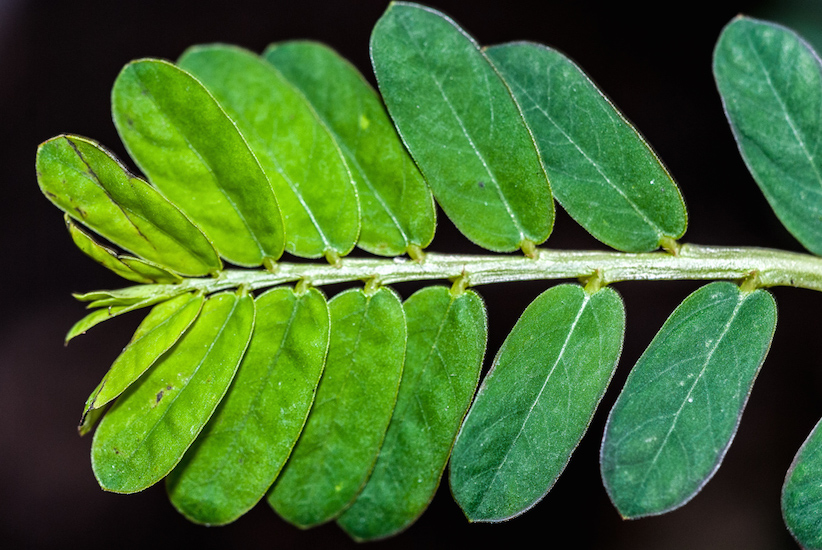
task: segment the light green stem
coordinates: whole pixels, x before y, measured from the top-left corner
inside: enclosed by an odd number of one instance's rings
[[[597,273],[602,285],[623,281],[654,280],[755,280],[758,287],[789,286],[822,291],[822,258],[811,255],[764,248],[704,246],[683,244],[676,255],[664,251],[644,253],[627,253],[611,251],[576,251],[536,249],[534,259],[518,255],[451,255],[428,252],[421,263],[405,258],[382,259],[378,258],[342,258],[338,266],[316,263],[279,263],[275,273],[265,270],[226,270],[213,278],[186,279],[179,290],[200,289],[209,293],[245,285],[251,290],[302,280],[316,286],[346,282],[372,280],[380,284],[425,280],[454,280],[462,275],[468,286],[525,280],[586,279]]]

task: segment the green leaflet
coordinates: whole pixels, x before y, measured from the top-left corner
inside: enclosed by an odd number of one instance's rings
[[[362,211],[362,228],[357,246],[372,253],[389,256],[402,254],[410,247],[425,248],[433,239],[436,221],[433,197],[421,174],[401,143],[385,111],[380,98],[355,67],[325,45],[307,41],[294,41],[270,46],[263,56],[304,94],[331,132],[343,154],[356,184]]]
[[[301,94],[289,84],[277,70],[254,54],[233,46],[212,45],[189,48],[179,60],[178,65],[199,79],[215,97],[235,123],[259,161],[274,190],[283,215],[287,251],[298,256],[313,258],[325,255],[344,256],[353,249],[360,231],[360,209],[353,181],[340,151],[328,130]]]
[[[454,297],[445,286],[422,288],[404,303],[408,329],[408,341],[404,368],[395,410],[374,469],[364,489],[352,506],[338,518],[339,525],[356,540],[369,540],[390,536],[406,528],[421,515],[435,494],[457,432],[476,388],[484,354],[487,336],[487,323],[485,309],[480,297],[470,290]]]
[[[234,124],[204,87],[189,74],[165,61],[146,59],[129,63],[117,77],[112,92],[112,108],[114,121],[123,142],[136,162],[156,187],[200,227],[213,242],[221,255],[235,264],[252,267],[280,258],[284,245],[282,218],[271,186],[256,159]]]
[[[788,529],[800,545],[807,550],[817,550],[822,548],[822,512],[819,505],[822,500],[822,429],[819,422],[814,428],[796,455],[787,474],[782,491],[782,513]]]
[[[453,495],[470,521],[502,521],[523,513],[544,497],[565,467],[587,428],[613,374],[621,349],[625,323],[624,307],[618,294],[609,287],[590,294],[577,285],[564,284],[548,289],[528,306],[503,344],[468,413],[455,443],[451,459],[450,482]]]
[[[50,201],[70,216],[124,249],[185,275],[198,276],[221,270],[222,264],[210,242],[179,210],[147,183],[131,175],[122,164],[96,142],[77,136],[61,135],[41,144],[38,149],[36,163],[38,182],[42,191]]]
[[[780,221],[807,249],[822,256],[822,127],[822,69],[819,58],[809,45],[790,30],[774,24],[737,16],[722,32],[714,53],[713,71],[727,117],[743,159]]]
[[[452,21],[436,11],[413,4],[393,2],[376,24],[371,39],[371,56],[380,91],[402,138],[427,180],[443,210],[465,236],[479,245],[494,251],[510,251],[544,242],[552,230],[554,214],[551,190],[531,136],[507,87],[473,39]]]
[[[205,424],[224,395],[235,373],[250,338],[254,320],[254,303],[252,297],[223,293],[206,300],[199,317],[169,353],[165,354],[137,383],[130,386],[104,417],[95,433],[92,445],[92,468],[102,488],[111,492],[130,493],[145,489],[166,476],[179,461]]]
[[[65,214],[64,219],[73,241],[79,249],[91,258],[120,276],[131,281],[142,283],[148,283],[157,282],[132,269],[127,265],[123,263],[116,252],[99,244],[89,235],[85,232]]]
[[[184,294],[155,306],[138,327],[129,343],[113,364],[101,382],[88,399],[81,421],[82,425],[87,414],[93,409],[98,409],[117,397],[143,374],[156,361],[175,344],[200,313],[204,300],[203,294]]]
[[[406,345],[406,322],[400,299],[392,289],[382,288],[371,295],[359,289],[351,289],[335,296],[329,303],[331,322],[330,341],[325,370],[308,421],[288,463],[268,496],[268,501],[282,518],[300,527],[309,527],[335,518],[350,504],[364,486],[375,462],[394,408],[403,365]]]
[[[510,86],[535,139],[557,200],[569,214],[598,240],[619,250],[637,252],[656,250],[664,238],[678,239],[685,233],[687,216],[681,193],[669,174],[641,136],[576,64],[557,51],[541,45],[522,42],[487,48],[486,53]]]
[[[90,308],[100,308],[93,311],[74,324],[70,329],[65,338],[66,343],[78,336],[85,333],[91,328],[114,317],[163,302],[181,294],[183,291],[170,285],[155,285],[161,288],[137,300],[130,300],[125,304],[116,299],[99,300],[90,304]]]
[[[101,307],[133,305],[142,302],[152,305],[157,302],[163,301],[188,291],[183,285],[154,284],[142,284],[115,290],[102,290],[81,294],[73,294],[74,298],[82,302],[90,302],[87,307],[91,309]]]
[[[238,518],[256,504],[270,487],[288,458],[308,415],[323,368],[329,339],[329,312],[323,293],[313,288],[298,296],[291,288],[279,287],[266,292],[256,300],[256,318],[253,336],[230,391],[198,439],[167,479],[168,492],[173,505],[191,521],[212,525],[225,524]]]
[[[178,275],[150,262],[129,256],[119,255],[114,251],[98,243],[75,223],[66,213],[64,218],[70,234],[75,244],[80,250],[99,263],[122,277],[135,282],[144,283],[160,283],[169,284],[182,282],[182,278]]]
[[[769,348],[776,324],[775,302],[767,291],[742,292],[733,282],[715,282],[704,286],[690,295],[670,316],[632,370],[620,395],[609,416],[601,449],[601,470],[606,489],[613,503],[624,518],[633,518],[664,513],[685,504],[707,483],[719,466],[733,438],[755,378]]]

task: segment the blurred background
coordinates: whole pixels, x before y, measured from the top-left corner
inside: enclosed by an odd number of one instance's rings
[[[169,505],[162,484],[130,497],[102,492],[94,479],[89,460],[91,437],[79,438],[75,429],[83,404],[140,321],[140,314],[118,318],[63,347],[64,333],[85,312],[69,293],[126,286],[126,282],[84,257],[71,243],[59,211],[40,194],[33,169],[37,144],[64,131],[94,138],[127,160],[109,115],[109,90],[122,65],[140,56],[174,59],[192,44],[227,41],[259,52],[272,42],[304,37],[328,43],[357,65],[373,83],[368,56],[369,31],[386,7],[386,0],[208,1],[0,0],[0,180],[7,193],[0,219],[0,297],[0,543],[6,548],[51,548],[83,544],[162,548],[185,542],[199,548],[341,548],[355,546],[334,524],[303,532],[282,521],[263,503],[229,527],[207,528],[190,524]],[[782,524],[779,504],[781,483],[795,453],[822,413],[822,352],[819,335],[822,295],[796,289],[774,289],[781,317],[776,336],[724,465],[702,492],[685,507],[660,517],[623,522],[610,504],[599,477],[598,452],[605,419],[631,367],[671,311],[699,282],[615,284],[627,304],[627,333],[619,369],[588,432],[554,489],[530,513],[501,525],[469,525],[443,485],[424,516],[403,534],[368,547],[442,548],[482,541],[488,544],[541,544],[572,548],[773,549],[797,547]],[[801,247],[780,225],[741,162],[725,119],[711,73],[712,48],[723,26],[739,12],[789,25],[822,48],[822,1],[715,1],[705,5],[627,2],[480,0],[430,0],[428,4],[449,14],[483,45],[527,39],[558,48],[580,64],[651,143],[680,185],[690,211],[690,227],[682,241],[704,244],[762,246],[801,251]],[[490,337],[485,368],[524,307],[551,283],[543,282],[478,288],[489,308]],[[548,246],[556,248],[602,248],[561,212]],[[443,217],[431,250],[479,253]],[[397,285],[405,298],[420,285]]]

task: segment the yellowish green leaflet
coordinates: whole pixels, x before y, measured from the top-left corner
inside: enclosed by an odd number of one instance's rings
[[[107,412],[95,433],[92,445],[92,466],[95,476],[104,490],[121,493],[131,493],[143,490],[165,477],[180,460],[210,417],[227,390],[248,344],[254,323],[254,302],[251,296],[223,293],[208,299],[196,321],[169,353],[165,354],[137,383],[131,385]]]
[[[156,305],[138,327],[129,343],[115,361],[101,382],[88,399],[83,415],[83,419],[93,409],[98,409],[117,397],[147,370],[167,351],[174,345],[194,321],[200,312],[204,301],[202,294],[184,294]]]
[[[90,228],[113,243],[147,260],[185,275],[198,276],[219,270],[223,266],[211,243],[181,212],[155,189],[142,180],[131,175],[113,155],[95,142],[78,136],[61,135],[45,142],[38,148],[36,164],[39,185],[46,197],[75,220]]]
[[[93,311],[74,324],[65,337],[65,343],[86,332],[91,328],[114,317],[163,302],[181,294],[180,290],[170,285],[157,285],[161,286],[157,291],[139,299],[122,304],[114,299],[92,302],[89,307],[100,308]],[[166,289],[161,287],[170,287]]]
[[[685,299],[670,316],[632,370],[616,403],[610,412],[601,448],[601,471],[606,490],[621,516],[631,518],[661,514],[683,505],[696,495],[716,472],[734,436],[754,381],[769,348],[776,324],[776,307],[772,296],[765,290],[745,292],[731,282],[715,282],[703,286]]]
[[[433,197],[421,174],[401,143],[378,95],[356,68],[330,48],[322,44],[308,41],[292,41],[269,46],[263,58],[274,66],[303,93],[328,128],[342,152],[356,184],[362,213],[362,228],[357,246],[372,253],[389,256],[401,255],[411,247],[425,248],[433,239],[436,221]]]
[[[313,288],[297,295],[291,288],[279,287],[266,292],[256,300],[256,318],[253,336],[229,393],[193,446],[167,478],[167,488],[172,504],[191,521],[211,525],[221,525],[235,520],[249,510],[264,496],[285,463],[307,418],[323,368],[329,340],[329,312],[323,293]]]
[[[117,78],[112,91],[112,111],[115,124],[123,142],[137,164],[160,191],[202,229],[225,259],[240,266],[254,267],[279,258],[285,245],[281,213],[272,188],[257,160],[235,125],[201,83],[180,68],[162,60],[144,59],[127,64]]]
[[[591,294],[578,285],[564,284],[545,291],[528,306],[504,342],[467,415],[455,443],[451,459],[450,482],[452,493],[469,521],[497,522],[512,518],[531,508],[547,494],[565,467],[586,430],[614,372],[621,349],[625,325],[624,306],[618,294],[608,287]]]
[[[541,243],[547,239],[553,226],[554,210],[550,187],[531,135],[508,88],[473,39],[451,20],[435,10],[410,3],[392,2],[373,30],[370,47],[372,62],[383,99],[403,141],[425,177],[441,207],[462,233],[476,244],[494,251],[511,251]]]
[[[291,523],[301,527],[308,527],[334,519],[354,500],[365,484],[372,469],[394,409],[403,366],[406,344],[406,323],[401,301],[395,292],[388,288],[381,288],[373,293],[366,293],[359,289],[351,289],[335,296],[329,303],[331,323],[329,348],[325,369],[308,421],[288,463],[268,496],[268,500],[279,515]]]
[[[416,292],[404,304],[408,330],[408,341],[404,368],[395,410],[376,464],[365,488],[351,507],[338,518],[338,524],[356,540],[371,540],[388,537],[406,528],[420,516],[433,498],[438,486],[457,432],[477,386],[487,338],[487,323],[485,309],[480,297],[470,290],[456,296],[443,286],[432,286]]]
[[[73,241],[78,248],[88,256],[110,270],[122,277],[131,281],[142,283],[146,283],[159,282],[150,279],[140,273],[135,271],[122,262],[115,251],[103,246],[97,242],[77,225],[66,213],[64,217],[68,229]]]
[[[251,52],[233,46],[209,45],[189,48],[178,61],[178,65],[199,79],[208,89],[235,123],[252,150],[272,185],[283,215],[286,251],[297,256],[315,258],[332,253],[343,257],[353,249],[360,232],[360,209],[355,186],[340,150],[326,126],[311,107],[305,97],[296,89],[270,64]]]

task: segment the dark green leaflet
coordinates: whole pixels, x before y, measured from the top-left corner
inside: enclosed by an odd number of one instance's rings
[[[822,254],[822,123],[822,64],[813,49],[793,32],[781,26],[738,16],[723,31],[715,48],[713,69],[724,107],[742,157],[780,221],[807,249],[816,254]]]
[[[97,143],[82,137],[62,135],[45,142],[38,148],[36,164],[39,185],[47,198],[73,218],[124,249],[185,275],[200,276],[221,269],[222,264],[210,242],[178,209],[147,183],[131,175],[119,161]]]
[[[145,489],[165,477],[179,461],[207,421],[227,390],[250,339],[254,320],[254,303],[252,297],[223,293],[210,298],[204,305],[200,316],[170,352],[166,354],[136,384],[132,384],[105,415],[95,433],[92,445],[92,468],[102,488],[111,492],[130,493]]]
[[[479,245],[494,251],[511,251],[545,241],[551,232],[554,214],[551,190],[531,136],[507,87],[473,39],[453,22],[437,11],[414,4],[392,2],[375,26],[371,40],[371,57],[381,93],[401,137],[426,178],[443,210],[465,236]]]
[[[435,286],[422,289],[411,296],[404,305],[408,329],[408,342],[402,380],[393,417],[374,469],[365,488],[351,507],[340,516],[337,523],[357,540],[371,540],[390,536],[406,528],[421,515],[433,497],[439,483],[458,429],[476,389],[487,338],[487,320],[484,306],[480,297],[470,290],[454,297],[446,287]]]
[[[673,312],[632,370],[620,395],[609,416],[601,451],[601,468],[606,490],[622,516],[632,518],[664,513],[685,504],[705,485],[718,468],[734,436],[755,378],[769,348],[776,324],[775,302],[767,291],[742,292],[737,285],[727,282],[713,282],[695,291]]]
[[[822,429],[818,423],[801,447],[788,471],[782,491],[782,513],[786,524],[791,533],[803,548],[810,550],[822,549],[822,512],[819,505],[822,500]]]
[[[367,294],[359,289],[351,289],[335,296],[329,303],[331,319],[331,335],[325,370],[308,421],[288,463],[268,496],[269,503],[286,520],[301,527],[312,526],[335,518],[351,503],[364,486],[376,459],[394,408],[403,365],[406,345],[406,323],[401,301],[394,291],[388,288],[381,288],[373,294]]]
[[[184,294],[156,305],[139,326],[128,345],[114,362],[106,375],[87,401],[83,417],[92,409],[100,408],[117,397],[175,344],[200,313],[204,300],[203,294]]]
[[[212,241],[221,255],[236,265],[252,267],[279,258],[285,245],[281,214],[270,184],[258,162],[234,124],[204,87],[188,73],[165,61],[146,59],[130,63],[119,74],[112,92],[112,108],[115,125],[128,151],[153,184],[199,226]]]
[[[329,254],[344,256],[353,249],[360,231],[360,210],[356,189],[340,150],[326,127],[302,95],[271,65],[252,53],[233,46],[213,45],[193,47],[184,53],[177,63],[203,82],[236,124],[259,161],[273,187],[283,215],[287,251],[298,256],[314,258]]]
[[[263,57],[273,65],[294,85],[299,88],[328,127],[344,155],[357,187],[362,211],[362,228],[357,246],[372,253],[389,256],[400,255],[412,246],[424,248],[433,240],[436,221],[433,196],[418,169],[407,153],[385,111],[380,98],[355,67],[324,44],[306,41],[293,41],[269,46]]]
[[[625,323],[624,307],[618,294],[609,287],[590,294],[577,285],[566,284],[553,287],[539,296],[526,309],[501,348],[462,426],[452,453],[450,475],[452,494],[470,521],[502,521],[523,513],[542,499],[562,472],[587,428],[613,374],[621,349]]]
[[[228,394],[192,447],[167,479],[168,492],[173,505],[192,521],[214,526],[234,521],[256,504],[269,488],[285,463],[308,415],[323,368],[329,339],[329,315],[325,297],[315,288],[296,295],[291,288],[279,287],[266,292],[256,300],[256,320],[252,339]]]
[[[656,249],[664,238],[679,239],[684,233],[688,222],[685,206],[679,189],[652,150],[632,126],[573,62],[557,51],[542,45],[522,42],[491,47],[485,51],[510,86],[536,141],[557,200],[572,217],[601,242],[620,250],[638,252]]]

